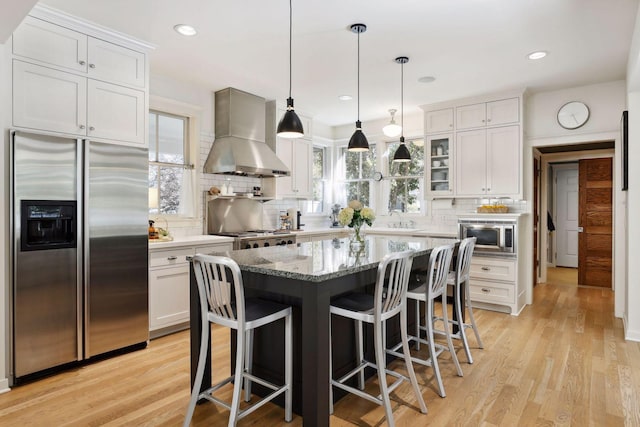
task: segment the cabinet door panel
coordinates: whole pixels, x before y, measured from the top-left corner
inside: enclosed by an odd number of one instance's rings
[[[48,68],[26,63],[19,61],[13,61],[13,122],[14,126],[36,129],[80,135],[85,135],[86,115],[86,95],[87,91],[86,78]]]
[[[308,198],[311,194],[311,167],[313,156],[313,150],[311,142],[305,141],[294,141],[294,155],[293,168],[294,190],[296,197],[301,198],[301,197]]]
[[[519,98],[510,98],[512,99],[501,100],[487,103],[486,110],[487,108],[487,125],[497,125],[515,123],[519,122]]]
[[[456,134],[456,148],[455,152],[456,166],[456,195],[463,196],[476,195],[480,195],[484,193],[486,188],[486,152],[485,129],[476,131],[460,132]]]
[[[286,177],[274,178],[277,188],[276,192],[278,196],[293,196],[294,184],[293,177],[295,173],[293,162],[293,153],[295,140],[289,139],[277,138],[277,148],[276,152],[279,159],[289,168],[291,175]]]
[[[145,54],[101,40],[89,37],[88,44],[89,77],[110,82],[121,84],[141,87],[145,87]]]
[[[453,129],[453,108],[449,108],[441,110],[426,112],[425,115],[425,125],[426,133],[451,132]]]
[[[487,130],[487,193],[493,196],[508,195],[514,195],[519,193],[520,183],[520,156],[519,133],[519,126],[508,126],[510,127],[491,128]]]
[[[486,103],[481,103],[479,104],[467,105],[456,108],[456,130],[480,127],[484,127],[486,124]]]
[[[170,326],[189,321],[189,265],[182,265],[174,267],[155,269],[150,270],[149,275],[149,308],[150,330],[153,330]]]
[[[72,30],[28,16],[13,34],[13,54],[36,60],[48,65],[58,67],[77,72],[87,72],[87,36]]]
[[[88,96],[89,126],[88,136],[92,137],[144,144],[145,140],[145,129],[146,117],[144,92],[94,80],[88,80]]]

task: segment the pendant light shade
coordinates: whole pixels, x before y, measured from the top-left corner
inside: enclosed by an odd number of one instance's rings
[[[277,136],[285,138],[299,138],[304,136],[304,129],[301,121],[294,109],[294,102],[291,96],[292,76],[292,0],[289,0],[290,17],[289,22],[289,96],[287,100],[287,108],[285,113],[277,126]]]
[[[358,36],[357,67],[357,98],[358,96],[357,105],[357,113],[356,130],[349,140],[348,151],[358,152],[369,151],[369,145],[366,137],[362,131],[359,117],[360,95],[359,97],[360,81],[359,82],[360,74],[360,34],[366,31],[367,28],[365,24],[354,24],[350,27],[352,32],[356,33]]]
[[[404,87],[403,82],[403,70],[404,64],[408,62],[409,58],[404,56],[402,57],[398,57],[394,60],[401,65],[401,130],[400,145],[394,154],[393,162],[411,162],[411,157],[409,151],[405,144],[405,139],[403,135],[404,128],[403,117],[403,91]]]
[[[400,135],[402,131],[402,127],[396,123],[394,117],[397,110],[395,109],[390,109],[389,112],[391,116],[391,120],[389,124],[385,125],[382,130],[385,136],[390,137],[396,137]]]

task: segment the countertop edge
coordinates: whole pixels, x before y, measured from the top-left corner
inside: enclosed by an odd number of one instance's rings
[[[196,246],[200,246],[214,244],[232,243],[235,239],[232,237],[205,235],[197,235],[195,236],[177,237],[171,241],[149,242],[149,251],[181,247]]]

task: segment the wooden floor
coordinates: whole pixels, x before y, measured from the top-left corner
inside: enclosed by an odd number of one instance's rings
[[[410,386],[404,384],[391,396],[397,426],[449,425],[490,426],[640,426],[640,343],[623,341],[622,321],[613,317],[613,295],[611,291],[550,283],[536,286],[534,304],[525,308],[519,317],[489,311],[475,310],[485,345],[485,350],[476,349],[475,339],[471,338],[475,363],[468,366],[463,352],[459,353],[465,377],[457,377],[448,355],[443,356],[442,368],[447,397],[442,399],[436,393],[430,368],[416,367],[429,413],[424,415],[418,412]],[[96,363],[15,388],[0,396],[0,426],[181,426],[189,398],[189,339],[186,331],[152,341],[147,349]],[[382,408],[354,396],[348,396],[337,403],[331,421],[331,426],[377,426],[385,424]],[[264,426],[302,426],[302,419],[297,415],[291,424],[284,423],[282,408],[268,404],[238,424]],[[228,412],[211,404],[197,406],[192,426],[226,426]],[[214,365],[228,367],[228,331],[216,329],[214,333]],[[375,390],[377,383],[370,381],[367,388]],[[398,363],[395,368],[403,370],[403,365]]]

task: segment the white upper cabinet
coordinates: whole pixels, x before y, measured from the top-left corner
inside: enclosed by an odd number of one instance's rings
[[[279,198],[307,199],[311,198],[312,188],[311,182],[312,180],[311,175],[313,156],[313,149],[311,141],[303,139],[293,139],[277,138],[275,151],[277,156],[289,168],[291,175],[287,177],[267,178],[263,180],[265,196]]]
[[[27,16],[23,22],[13,34],[13,54],[22,58],[35,60],[45,65],[71,71],[87,73],[87,35],[33,17]]]
[[[43,65],[56,68],[65,71],[83,73],[92,78],[123,85],[145,88],[145,54],[137,51],[86,35],[40,19],[28,16],[13,34],[13,53],[25,60],[31,60]]]
[[[12,35],[13,71],[13,126],[52,132],[57,132],[109,142],[138,146],[146,145],[147,121],[148,66],[146,62],[146,52],[150,47],[141,42],[133,41],[120,35],[82,23],[79,19],[52,12],[44,6],[37,6]],[[129,47],[140,47],[140,52]]]
[[[511,197],[518,196],[520,192],[521,158],[520,159],[519,126],[508,126],[461,132],[457,132],[456,147],[456,195],[463,197],[468,196]]]
[[[145,54],[101,40],[89,37],[88,42],[88,74],[92,78],[123,85],[145,87]]]
[[[519,122],[519,98],[508,98],[510,99],[499,100],[485,103],[481,103],[461,106],[456,108],[456,128],[459,130],[490,126],[510,124]]]
[[[88,121],[87,136],[94,138],[99,138],[120,141],[126,141],[144,144],[146,116],[145,99],[144,92],[138,90],[89,79],[88,84],[88,96],[87,101]]]
[[[87,118],[86,100],[87,96],[87,79],[73,74],[14,60],[13,65],[13,125],[31,129],[76,134],[86,134]]]
[[[452,132],[454,125],[454,116],[453,107],[434,111],[429,111],[425,113],[425,130],[427,134],[447,132]]]

